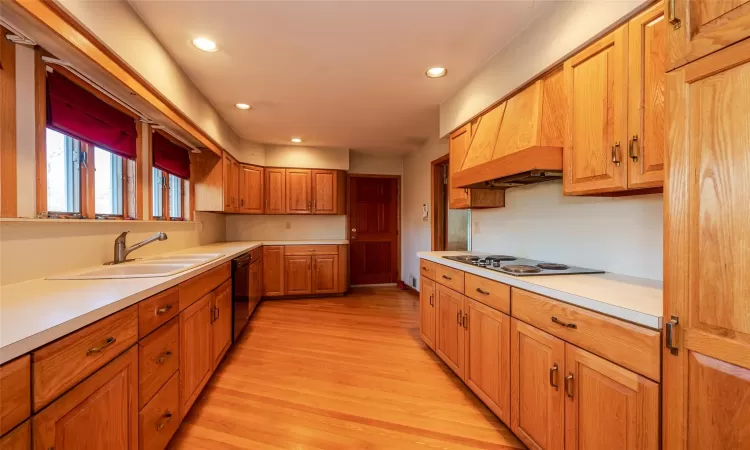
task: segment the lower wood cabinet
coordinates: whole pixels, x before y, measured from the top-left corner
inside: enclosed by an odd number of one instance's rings
[[[284,246],[263,246],[263,295],[270,297],[284,295],[284,275],[285,271],[284,264]]]
[[[285,281],[284,292],[285,295],[303,295],[312,293],[312,256],[290,255],[284,255],[284,277]]]
[[[436,293],[435,282],[423,276],[420,281],[420,335],[423,341],[433,350],[435,350],[436,322]]]
[[[0,438],[0,449],[5,450],[30,450],[32,445],[31,426],[31,420],[27,420],[11,431]]]
[[[283,296],[334,294],[344,293],[348,287],[348,245],[317,244],[313,245],[263,246],[263,295],[268,297]]]
[[[139,342],[139,407],[143,408],[162,387],[177,371],[179,367],[179,319],[175,317],[169,322]]]
[[[313,264],[312,275],[312,289],[314,294],[326,294],[339,292],[339,256],[336,254],[332,255],[315,255],[312,260]]]
[[[138,348],[134,346],[119,356],[59,398],[32,418],[33,448],[63,450],[134,449],[138,448]]]
[[[213,367],[211,331],[212,312],[211,308],[215,292],[210,292],[180,313],[180,398],[181,402],[180,413],[183,418],[187,413],[210,377]]]
[[[166,448],[170,440],[176,432],[180,424],[180,417],[179,408],[180,404],[179,391],[179,374],[175,373],[153,399],[140,412],[138,416],[139,434],[139,450],[161,450]]]
[[[436,354],[462,379],[464,379],[464,372],[465,330],[463,326],[465,297],[458,293],[437,283],[436,334],[436,341],[435,348]]]
[[[216,368],[231,344],[232,336],[232,282],[231,279],[223,283],[214,293],[211,304],[211,317],[212,365],[212,370]]]
[[[249,268],[250,275],[249,280],[250,284],[249,293],[249,301],[248,316],[250,316],[259,303],[263,295],[264,290],[263,283],[263,260],[260,258],[250,264],[250,270]]]

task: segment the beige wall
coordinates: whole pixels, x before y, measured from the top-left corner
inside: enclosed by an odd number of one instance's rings
[[[309,168],[349,170],[349,149],[342,149],[311,147],[291,145],[289,146],[265,146],[265,156],[266,166],[273,167]]]
[[[307,216],[303,217],[288,215],[270,216],[253,216],[231,215],[227,217],[226,230],[226,237],[228,241],[264,240],[287,240],[346,239],[346,216]]]
[[[399,155],[392,156],[388,155],[374,155],[350,151],[349,169],[349,173],[364,174],[393,175],[403,175],[403,156]]]
[[[114,240],[122,231],[131,231],[126,241],[129,245],[147,238],[160,231],[167,233],[169,239],[150,244],[133,253],[132,257],[143,257],[212,243],[225,240],[226,225],[225,216],[209,213],[197,213],[196,222],[153,222],[135,221],[130,222],[52,221],[0,221],[0,285],[4,285],[66,272],[80,268],[102,264],[113,259]]]

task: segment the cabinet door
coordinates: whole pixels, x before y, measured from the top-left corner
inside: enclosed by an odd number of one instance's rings
[[[663,1],[654,5],[629,21],[629,70],[628,151],[628,189],[658,187],[663,185],[664,173],[665,118],[666,110],[665,99],[666,73],[666,45],[665,34],[668,24],[664,17]]]
[[[435,282],[422,276],[420,280],[420,334],[422,339],[431,349],[435,350],[436,320],[436,293]]]
[[[627,128],[628,26],[624,25],[564,62],[564,78],[569,105],[566,112],[566,129],[563,154],[564,164],[564,193],[571,194],[613,192],[627,189],[627,151]]]
[[[448,190],[449,208],[454,209],[481,208],[488,208],[503,207],[505,204],[505,190],[475,190],[460,188],[453,188],[452,175],[460,170],[472,139],[473,134],[472,129],[475,133],[481,120],[477,119],[473,124],[468,124],[452,133],[450,139]]]
[[[750,0],[669,0],[665,2],[665,14],[669,21],[666,35],[668,48],[668,71],[678,67],[740,41],[750,36]]]
[[[510,423],[510,317],[478,302],[467,298],[466,302],[468,314],[467,322],[466,363],[465,381],[469,388],[505,423]]]
[[[240,178],[239,182],[240,198],[239,212],[250,214],[259,214],[263,213],[263,201],[264,197],[263,186],[263,168],[258,166],[244,165],[240,165]]]
[[[0,438],[0,449],[5,450],[31,450],[32,441],[31,428],[31,420],[27,420],[20,425]]]
[[[250,284],[249,289],[250,296],[248,314],[250,316],[260,301],[263,294],[263,269],[262,258],[250,264],[250,275],[249,280]]]
[[[132,346],[129,350],[95,372],[90,376],[33,417],[32,424],[34,448],[62,450],[138,449],[138,357],[137,346]]]
[[[263,296],[280,296],[284,295],[284,246],[263,246]]]
[[[464,360],[465,330],[462,325],[464,310],[464,296],[441,285],[436,284],[437,291],[436,336],[436,353],[460,378],[464,380]]]
[[[285,169],[273,168],[265,168],[265,201],[265,214],[285,214],[286,188],[286,178]]]
[[[564,446],[564,396],[563,381],[565,370],[565,342],[514,318],[511,323],[511,429],[531,450],[562,450]]]
[[[213,370],[211,325],[212,315],[211,307],[213,300],[214,292],[210,292],[180,313],[180,388],[181,416],[185,416],[207,382]]]
[[[309,214],[312,212],[311,189],[311,170],[305,169],[286,169],[286,214]]]
[[[337,171],[333,170],[312,170],[312,208],[313,214],[338,214],[337,208],[338,190],[343,188],[343,186],[338,186],[338,180]]]
[[[570,344],[566,344],[564,389],[566,393],[565,410],[565,450],[591,449],[626,450],[655,450],[659,448],[659,387],[656,383]]]
[[[231,211],[233,206],[232,190],[230,188],[231,184],[232,172],[232,160],[225,151],[222,157],[222,183],[224,207],[224,211]]]
[[[339,284],[338,276],[339,272],[339,266],[338,255],[317,255],[313,257],[313,293],[319,294],[334,293],[340,292],[338,288]]]
[[[285,295],[299,295],[312,293],[312,270],[311,266],[312,262],[312,256],[284,256],[284,263]]]
[[[233,211],[238,213],[239,209],[239,188],[240,166],[236,160],[232,160],[232,176],[231,183],[229,187],[232,193],[232,197]]]
[[[745,40],[667,74],[667,153],[668,157],[665,193],[665,267],[664,321],[668,322],[675,316],[672,349],[665,349],[663,355],[663,422],[664,450],[748,448],[750,428],[750,281],[746,271],[750,258],[750,166],[750,40]]]
[[[211,310],[211,323],[212,329],[211,333],[212,341],[212,371],[218,365],[231,344],[232,334],[232,282],[230,278],[214,291]]]

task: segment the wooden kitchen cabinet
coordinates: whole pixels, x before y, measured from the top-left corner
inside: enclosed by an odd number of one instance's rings
[[[73,450],[122,449],[138,449],[138,348],[134,346],[100,369],[34,416],[32,420],[33,446],[37,449]]]
[[[311,268],[313,256],[309,255],[284,255],[284,295],[300,295],[312,293],[312,273]]]
[[[666,39],[668,47],[668,61],[667,70],[671,70],[710,54],[742,40],[750,36],[750,0],[672,0],[664,3],[665,18],[667,18]]]
[[[264,293],[263,282],[263,262],[262,258],[260,258],[250,264],[250,276],[249,280],[250,284],[248,316],[252,315],[253,312],[259,303]]]
[[[27,420],[5,435],[0,438],[0,450],[31,450],[32,446],[31,424],[31,420]]]
[[[663,369],[663,448],[667,450],[748,448],[750,430],[750,351],[750,281],[745,268],[750,256],[750,183],[750,38],[678,68],[667,75],[667,185],[665,189],[665,273]],[[745,22],[750,16],[745,2],[735,2],[737,14],[744,11]],[[727,27],[739,22],[727,19]],[[707,2],[694,2],[707,8]]]
[[[311,189],[312,185],[311,170],[307,169],[285,169],[286,175],[286,214],[312,214],[312,204]]]
[[[2,436],[16,426],[21,423],[29,417],[31,412],[31,360],[30,355],[24,355],[12,361],[10,361],[0,366],[0,436]]]
[[[245,164],[241,164],[239,170],[239,212],[246,214],[262,214],[264,202],[264,171],[263,167]]]
[[[436,324],[436,291],[435,282],[423,276],[420,278],[420,335],[423,341],[433,350],[435,350]]]
[[[285,273],[284,254],[284,246],[263,246],[263,296],[284,296]]]
[[[285,214],[286,210],[286,171],[282,168],[265,168],[265,183],[264,187],[265,193],[265,214]]]
[[[465,355],[465,330],[463,326],[465,307],[465,297],[458,293],[437,283],[436,288],[437,293],[436,302],[436,341],[435,352],[463,381],[464,377]]]
[[[454,209],[483,208],[496,208],[505,206],[505,190],[472,189],[454,188],[452,179],[454,173],[458,172],[467,153],[472,137],[472,124],[470,123],[453,132],[450,137],[449,168],[448,186],[449,208]]]
[[[212,345],[211,349],[212,361],[212,371],[217,367],[231,344],[232,336],[232,279],[225,282],[214,291],[211,302],[211,339]]]
[[[345,172],[336,170],[322,170],[314,169],[311,172],[312,186],[312,214],[345,214],[346,202],[345,189],[346,177]]]
[[[315,294],[327,294],[339,292],[339,257],[337,253],[332,255],[313,255],[312,260],[313,265],[312,272],[312,292]]]
[[[229,153],[225,151],[222,157],[223,183],[224,209],[225,212],[239,212],[239,164]]]
[[[565,450],[573,450],[593,448],[617,450],[655,450],[659,448],[659,388],[658,384],[570,344],[565,344]]]
[[[191,305],[180,313],[180,322],[179,326],[180,334],[180,385],[181,417],[185,416],[195,401],[211,375],[214,365],[212,350],[213,345],[212,336],[212,320],[213,314],[212,307],[215,293],[212,291]]]
[[[471,299],[466,298],[467,319],[465,382],[470,389],[506,424],[510,424],[510,391],[511,387],[510,378],[511,351],[510,324],[511,320],[509,316]]]
[[[523,443],[533,450],[563,450],[565,432],[564,399],[565,355],[565,342],[516,319],[511,319],[511,429]]]

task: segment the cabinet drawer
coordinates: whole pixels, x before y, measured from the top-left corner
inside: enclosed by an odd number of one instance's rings
[[[261,257],[262,253],[262,247],[258,247],[253,249],[250,251],[250,262],[254,262],[258,260]]]
[[[338,245],[286,245],[284,253],[286,255],[300,255],[327,254],[333,255],[338,253]]]
[[[437,264],[436,265],[436,276],[435,281],[456,291],[462,294],[464,293],[464,272],[460,270]]]
[[[33,372],[33,401],[34,411],[39,411],[42,407],[110,361],[126,349],[137,342],[138,334],[138,306],[134,305],[62,338],[31,353]]]
[[[511,295],[510,286],[506,285],[502,283],[484,278],[466,272],[465,277],[465,295],[469,297],[506,314],[510,314],[510,301]]]
[[[139,408],[142,408],[179,368],[179,321],[176,317],[155,332],[139,342]]]
[[[512,288],[512,316],[600,356],[643,375],[656,381],[660,380],[660,332],[646,328],[590,311],[516,288]]]
[[[11,432],[1,438],[0,439],[0,449],[5,450],[31,450],[31,427],[30,420],[28,420]]]
[[[228,262],[221,265],[184,282],[179,285],[179,310],[183,310],[216,288],[231,276],[231,263]]]
[[[143,301],[138,304],[139,314],[139,337],[142,338],[177,315],[179,311],[179,290],[176,286],[153,296]]]
[[[164,386],[139,413],[139,450],[161,450],[165,448],[176,431],[180,424],[179,403],[179,374],[175,373]]]
[[[434,281],[436,278],[436,270],[437,264],[428,260],[422,259],[420,262],[420,271],[421,275],[425,277]]]
[[[14,427],[29,417],[31,412],[31,386],[30,355],[25,355],[0,366],[0,436],[2,436]]]

